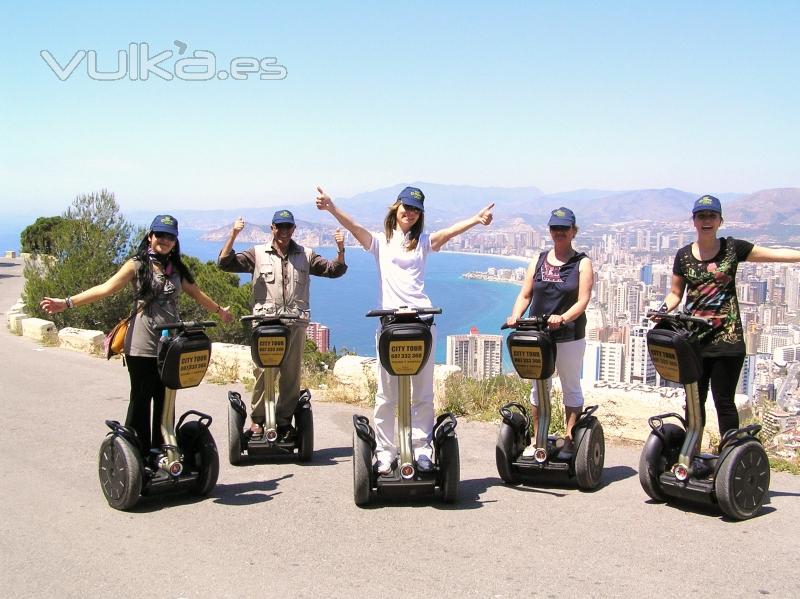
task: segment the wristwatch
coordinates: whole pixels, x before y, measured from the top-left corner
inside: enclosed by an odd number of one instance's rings
[[[337,247],[338,251],[338,253],[343,253],[341,254],[345,253],[345,248],[338,249]]]

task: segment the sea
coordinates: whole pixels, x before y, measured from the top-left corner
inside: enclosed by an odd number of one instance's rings
[[[521,287],[514,284],[461,278],[464,273],[472,271],[485,271],[491,267],[516,268],[528,264],[525,260],[499,256],[446,252],[437,252],[428,257],[426,272],[426,291],[434,306],[442,308],[442,314],[436,317],[437,331],[436,363],[444,363],[446,358],[446,339],[448,335],[467,334],[474,326],[481,334],[501,334],[500,327],[510,312]],[[330,344],[340,352],[345,348],[363,356],[375,356],[374,336],[377,324],[376,319],[364,317],[368,311],[377,307],[378,291],[377,271],[374,258],[359,247],[348,247],[346,252],[347,274],[337,279],[311,277],[311,319],[330,328]],[[203,261],[216,259],[221,243],[205,241],[199,238],[206,232],[182,229],[180,235],[182,253],[194,256]],[[0,250],[19,250],[19,228],[14,230],[0,229]],[[333,247],[314,248],[322,256],[333,260],[336,252]],[[512,368],[505,350],[503,360],[505,371]],[[233,246],[239,252],[253,244],[244,243]],[[249,275],[244,275],[243,280],[249,280]]]

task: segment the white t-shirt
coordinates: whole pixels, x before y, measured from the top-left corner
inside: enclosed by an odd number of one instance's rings
[[[416,307],[432,307],[431,302],[424,290],[424,280],[426,260],[432,250],[429,233],[425,233],[421,235],[416,248],[412,251],[406,251],[404,244],[407,238],[397,229],[388,243],[384,232],[372,233],[372,243],[368,251],[376,260],[380,285],[378,303],[381,309],[393,309],[401,306]]]

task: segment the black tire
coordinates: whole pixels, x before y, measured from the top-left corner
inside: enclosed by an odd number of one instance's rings
[[[113,508],[119,510],[128,510],[135,506],[140,498],[143,482],[143,462],[137,449],[124,437],[117,435],[106,436],[100,447],[98,469],[101,488],[108,503]]]
[[[197,421],[191,421],[182,425],[177,434],[179,446],[184,455],[184,467],[190,470],[198,472],[198,479],[191,492],[200,496],[206,496],[212,491],[216,484],[219,472],[219,458],[215,442],[208,428],[202,425]]]
[[[436,457],[440,470],[440,482],[442,493],[442,498],[444,502],[450,504],[455,503],[458,499],[458,493],[460,478],[460,460],[458,439],[454,436],[445,438],[440,445],[438,453]]]
[[[515,438],[515,433],[512,427],[504,422],[501,422],[496,445],[496,464],[498,472],[501,478],[506,484],[515,485],[520,484],[520,477],[518,471],[513,465],[516,456],[512,455],[514,450]]]
[[[574,467],[577,484],[580,489],[589,491],[597,489],[601,483],[603,470],[605,449],[603,428],[599,421],[595,420],[590,424],[579,430],[578,437],[575,441]]]
[[[298,458],[300,462],[308,462],[312,460],[314,448],[314,432],[313,413],[310,407],[298,409],[295,418],[295,425],[298,437]]]
[[[354,430],[353,435],[353,471],[354,493],[354,501],[357,506],[366,506],[369,502],[371,490],[372,452],[369,444],[360,438]]]
[[[229,402],[228,409],[228,450],[229,463],[232,465],[237,465],[241,463],[243,459],[242,452],[242,438],[244,422],[245,418]]]
[[[659,478],[662,473],[670,470],[677,460],[685,435],[684,429],[674,424],[665,423],[662,429],[667,442],[666,446],[660,437],[653,432],[649,435],[641,452],[639,463],[639,478],[641,486],[648,496],[655,501],[661,503],[665,502],[667,498],[661,489]]]
[[[743,520],[751,518],[759,512],[768,493],[770,480],[770,470],[768,458],[761,444],[753,438],[736,446],[722,458],[722,462],[717,470],[715,481],[715,492],[718,504],[724,515],[736,520]]]

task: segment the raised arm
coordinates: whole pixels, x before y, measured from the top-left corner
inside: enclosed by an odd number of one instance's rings
[[[323,191],[321,187],[317,187],[318,195],[316,199],[316,204],[318,209],[330,212],[338,222],[350,232],[361,245],[364,249],[368,250],[371,246],[372,242],[372,234],[365,228],[353,220],[350,216],[338,209],[327,194]]]
[[[458,222],[444,229],[439,230],[431,234],[430,238],[432,251],[438,251],[448,241],[454,237],[468,230],[477,224],[488,225],[492,222],[493,216],[492,211],[495,204],[491,203],[486,207],[470,218]]]
[[[765,247],[755,245],[748,255],[745,261],[754,262],[800,262],[800,251],[792,249],[778,249]]]
[[[230,310],[230,306],[223,307],[213,300],[194,283],[190,283],[185,280],[182,283],[182,289],[201,306],[211,313],[216,314],[226,323],[232,322],[233,316]]]
[[[245,221],[242,217],[238,217],[234,223],[229,236],[219,254],[219,258],[227,256],[233,248],[233,245],[238,235],[243,229],[245,225]]]
[[[45,297],[40,303],[40,308],[50,314],[58,313],[68,308],[89,304],[112,295],[120,290],[134,278],[136,267],[133,260],[128,260],[120,269],[105,282],[70,297],[64,298],[55,298]]]

